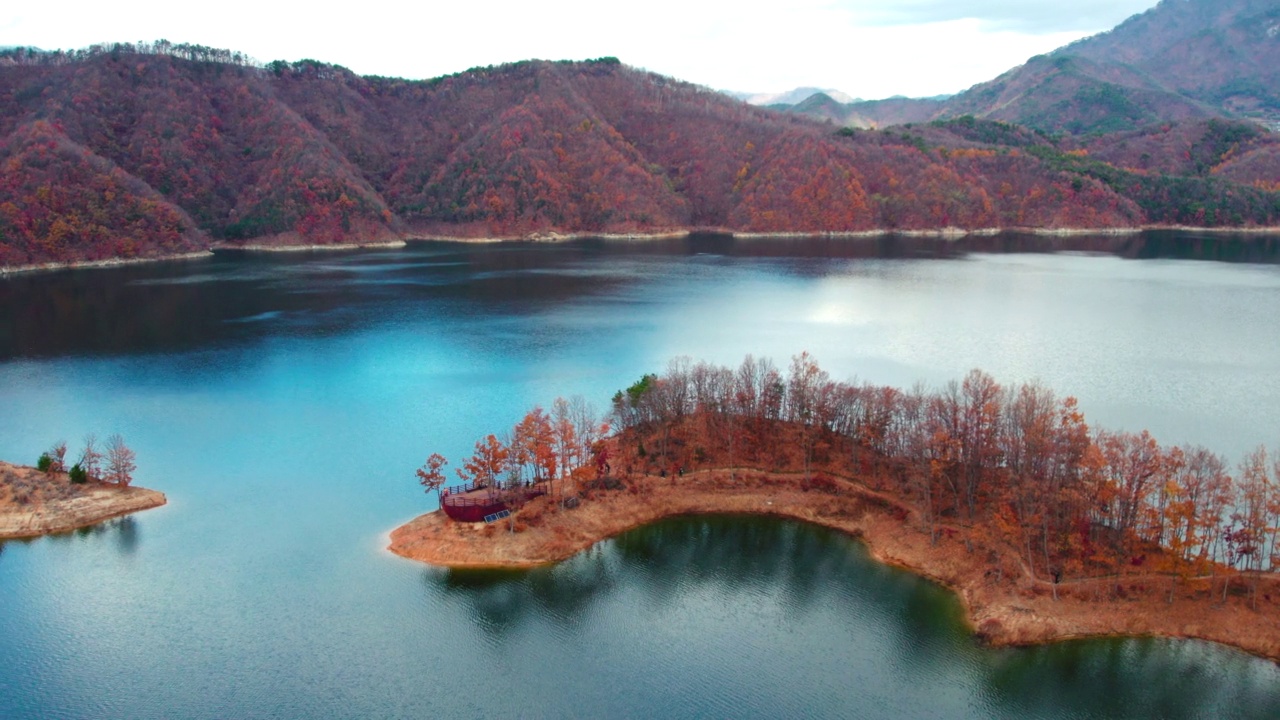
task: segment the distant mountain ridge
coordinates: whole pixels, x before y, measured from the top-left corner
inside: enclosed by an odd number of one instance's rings
[[[1273,0],[1165,0],[1108,31],[1042,55],[939,104],[920,99],[892,106],[862,102],[815,108],[798,104],[790,109],[851,127],[871,127],[952,118],[966,115],[1021,124],[1052,132],[1090,133],[1132,130],[1155,122],[1215,117],[1245,117],[1280,128],[1280,4]]]
[[[846,103],[857,102],[858,100],[839,90],[810,87],[800,87],[788,91],[773,93],[757,93],[730,91],[726,94],[756,106],[795,105],[817,94],[825,94],[840,103]]]

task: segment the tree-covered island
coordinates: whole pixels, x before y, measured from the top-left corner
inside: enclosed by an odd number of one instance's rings
[[[692,514],[761,514],[801,520],[848,532],[864,540],[876,557],[945,584],[960,596],[976,634],[994,644],[1024,644],[1098,635],[1154,635],[1209,639],[1280,661],[1280,628],[1273,622],[1280,598],[1276,543],[1280,528],[1280,467],[1261,446],[1233,468],[1225,458],[1201,446],[1162,447],[1149,433],[1090,428],[1075,400],[1036,383],[1003,386],[979,369],[938,389],[901,389],[835,381],[809,356],[801,353],[784,373],[769,360],[747,357],[737,369],[676,358],[662,375],[648,375],[614,396],[608,426],[581,400],[557,400],[550,414],[537,407],[507,434],[484,437],[458,473],[464,484],[445,488],[444,457],[434,454],[417,476],[421,483],[455,511],[473,498],[485,498],[487,513],[466,523],[437,510],[392,531],[390,550],[408,558],[451,567],[528,567],[560,561],[602,540],[668,516]]]

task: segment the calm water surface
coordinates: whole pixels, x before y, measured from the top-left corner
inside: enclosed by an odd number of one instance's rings
[[[527,573],[450,573],[386,554],[386,531],[432,505],[411,474],[432,450],[459,459],[478,436],[510,425],[531,405],[578,392],[603,405],[613,391],[679,354],[736,364],[748,351],[780,362],[807,348],[836,376],[899,385],[945,382],[978,365],[1006,383],[1039,378],[1062,393],[1076,394],[1092,423],[1152,431],[1164,442],[1200,442],[1237,459],[1260,442],[1280,447],[1280,266],[1074,254],[961,254],[954,246],[910,247],[893,244],[743,242],[699,238],[673,243],[581,243],[552,247],[419,244],[402,251],[216,259],[178,264],[0,279],[0,458],[30,462],[55,439],[121,432],[139,452],[138,483],[168,492],[169,506],[66,536],[0,544],[0,717],[487,717],[491,716],[936,717],[1280,717],[1280,673],[1274,665],[1202,643],[1143,640],[1071,643],[1030,650],[993,651],[976,646],[963,629],[955,599],[925,581],[873,564],[856,543],[819,529],[755,518],[684,519],[631,532],[556,567]],[[1201,240],[1177,236],[1166,251],[1133,255],[1205,256]]]

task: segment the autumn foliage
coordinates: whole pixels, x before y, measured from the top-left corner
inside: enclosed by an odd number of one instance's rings
[[[466,488],[515,488],[567,478],[577,469],[588,465],[596,459],[596,445],[608,431],[608,425],[599,418],[595,409],[579,395],[569,399],[557,398],[549,414],[540,407],[533,407],[503,438],[490,434],[476,441],[472,454],[456,472]],[[440,489],[445,479],[442,469],[448,463],[444,456],[434,452],[416,474],[427,492]]]
[[[146,256],[150,254],[175,254],[200,249],[205,244],[190,217],[147,185],[65,136],[56,125],[40,120],[21,126],[0,141],[0,266]]]
[[[1008,124],[970,118],[890,130],[843,132],[815,120],[750,106],[704,88],[626,67],[613,58],[582,62],[526,61],[423,81],[357,76],[344,68],[310,60],[256,66],[237,52],[162,43],[100,46],[76,53],[6,50],[0,57],[0,265],[171,254],[221,244],[332,244],[428,235],[520,237],[543,232],[605,233],[707,228],[737,231],[804,233],[955,228],[1103,228],[1194,221],[1207,225],[1270,225],[1280,216],[1272,169],[1276,142],[1263,131],[1211,151],[1209,175],[1150,179],[1119,146],[1085,147]],[[1170,167],[1169,173],[1200,172],[1200,154]],[[1215,128],[1212,137],[1230,140],[1236,130]],[[1096,151],[1087,164],[1067,152]],[[1121,168],[1097,159],[1112,156]]]
[[[936,390],[895,388],[833,381],[808,354],[801,354],[785,373],[768,361],[749,357],[736,369],[677,358],[662,375],[648,375],[614,397],[613,412],[620,456],[613,460],[615,472],[676,476],[685,470],[725,469],[804,473],[808,488],[834,492],[831,476],[855,478],[914,507],[932,538],[961,531],[973,542],[1008,549],[1034,577],[1053,580],[1150,575],[1178,581],[1217,576],[1223,594],[1241,573],[1255,582],[1237,584],[1238,589],[1255,588],[1258,575],[1280,566],[1280,460],[1259,447],[1232,472],[1226,459],[1200,446],[1163,447],[1147,432],[1120,432],[1090,427],[1075,400],[1035,383],[1006,387],[978,369]]]

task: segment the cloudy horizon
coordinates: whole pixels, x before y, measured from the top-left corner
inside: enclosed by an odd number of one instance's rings
[[[580,59],[613,55],[627,64],[717,89],[757,93],[780,92],[803,86],[831,88],[866,100],[901,95],[917,97],[953,94],[994,77],[1032,57],[1108,29],[1156,4],[1156,0],[1079,0],[1071,5],[1028,3],[1017,0],[796,0],[779,9],[777,3],[758,0],[653,0],[643,5],[606,7],[580,0],[535,3],[495,0],[470,4],[432,4],[407,8],[375,0],[337,14],[312,6],[286,7],[232,0],[216,5],[217,13],[151,0],[129,0],[115,4],[71,0],[58,4],[32,4],[0,10],[0,45],[70,50],[101,43],[164,39],[240,51],[260,61],[314,59],[342,65],[360,74],[428,78],[482,66],[529,59]]]

